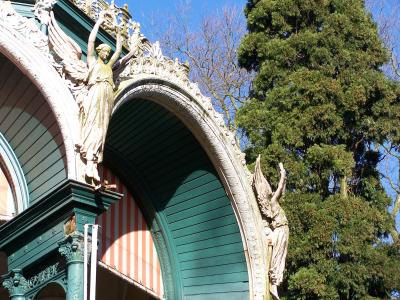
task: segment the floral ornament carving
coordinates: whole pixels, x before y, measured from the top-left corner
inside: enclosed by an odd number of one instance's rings
[[[10,297],[17,296],[22,296],[25,294],[29,287],[28,281],[25,279],[22,273],[22,270],[18,269],[16,269],[3,276],[3,287],[7,289],[9,291]]]
[[[58,262],[53,265],[49,266],[37,274],[28,279],[27,283],[29,288],[31,289],[50,280],[60,272],[61,272],[60,263]]]
[[[84,238],[82,234],[75,232],[67,237],[65,240],[59,243],[59,252],[66,260],[67,264],[69,264],[75,262],[83,262],[84,251],[83,248]]]

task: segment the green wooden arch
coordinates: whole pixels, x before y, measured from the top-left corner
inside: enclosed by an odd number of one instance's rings
[[[153,234],[162,267],[165,288],[168,299],[244,299],[249,298],[249,282],[246,260],[240,230],[231,204],[217,173],[205,152],[192,134],[174,114],[156,103],[141,99],[131,99],[120,106],[112,117],[106,142],[105,162],[125,180],[140,203]]]

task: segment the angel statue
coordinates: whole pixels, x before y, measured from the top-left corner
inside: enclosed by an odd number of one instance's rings
[[[269,272],[270,289],[269,290],[273,299],[280,299],[278,293],[277,288],[283,280],[283,274],[285,267],[285,263],[288,245],[289,231],[288,222],[284,211],[280,205],[286,188],[286,172],[282,163],[279,163],[280,173],[280,180],[277,188],[275,192],[273,192],[269,183],[262,173],[259,155],[256,161],[255,171],[253,179],[253,186],[262,215],[265,237],[266,237],[267,245],[272,245],[272,250]]]
[[[54,53],[57,63],[62,66],[61,72],[65,79],[72,83],[70,85],[80,109],[80,116],[81,126],[80,130],[81,138],[80,144],[76,145],[82,160],[85,164],[84,176],[87,182],[98,187],[101,182],[98,172],[97,164],[102,163],[105,140],[108,126],[114,103],[114,92],[113,67],[118,61],[118,69],[125,67],[128,63],[129,59],[134,56],[133,50],[124,57],[119,60],[122,48],[122,40],[119,26],[116,20],[116,8],[111,4],[107,10],[100,12],[99,16],[90,34],[88,42],[87,63],[83,62],[81,59],[82,52],[78,44],[65,34],[57,23],[52,12],[49,27],[49,42],[50,48]],[[100,44],[95,49],[95,42],[98,31],[101,25],[109,27],[112,23],[111,28],[116,34],[116,50],[113,55],[109,58],[112,50],[110,46],[106,44]],[[137,51],[136,46],[134,51]]]

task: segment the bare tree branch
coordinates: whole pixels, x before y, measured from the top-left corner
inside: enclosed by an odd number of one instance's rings
[[[190,77],[193,81],[198,82],[201,90],[210,97],[216,110],[223,114],[226,124],[232,130],[237,130],[234,119],[238,109],[248,96],[252,79],[255,75],[239,67],[237,56],[237,49],[243,36],[246,32],[245,20],[241,8],[234,6],[225,7],[213,13],[202,17],[199,28],[191,27],[187,16],[189,9],[187,5],[178,8],[177,14],[168,18],[167,31],[158,34],[165,54],[172,57],[178,57],[189,62],[191,69]]]

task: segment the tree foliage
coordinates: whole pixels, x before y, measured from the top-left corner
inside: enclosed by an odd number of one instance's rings
[[[264,171],[273,178],[278,160],[284,162],[289,175],[287,200],[285,204],[291,228],[291,240],[289,248],[287,279],[281,292],[288,297],[307,299],[368,299],[368,297],[389,298],[392,292],[400,289],[400,272],[390,273],[393,268],[400,270],[398,246],[386,242],[393,222],[387,210],[391,201],[381,186],[380,175],[377,166],[382,156],[377,145],[382,144],[398,136],[399,86],[382,72],[382,66],[389,61],[390,56],[379,37],[377,27],[362,0],[249,0],[246,9],[246,14],[249,32],[242,41],[239,51],[239,61],[242,66],[257,72],[250,98],[238,112],[237,121],[249,137],[250,145],[246,153],[250,163],[261,153],[268,166]]]

